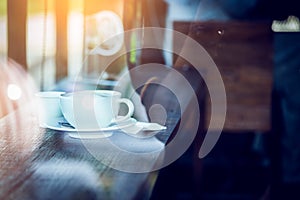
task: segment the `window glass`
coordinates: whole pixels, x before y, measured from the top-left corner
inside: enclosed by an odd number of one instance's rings
[[[40,85],[42,90],[50,89],[55,83],[55,64],[56,42],[55,31],[56,33],[55,25],[54,0],[46,0],[40,1],[32,0],[28,0],[27,30],[27,59],[28,69],[30,73],[33,77],[37,84]]]

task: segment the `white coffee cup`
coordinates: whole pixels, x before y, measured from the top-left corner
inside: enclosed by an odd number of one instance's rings
[[[62,112],[66,120],[74,127],[79,130],[88,130],[99,129],[107,127],[114,122],[118,121],[122,121],[128,119],[133,115],[134,109],[134,105],[130,100],[125,98],[121,98],[121,93],[116,91],[108,90],[87,90],[70,93],[62,94],[60,97],[60,104]],[[122,103],[126,104],[128,108],[127,114],[123,116],[118,116],[119,111],[121,102]]]
[[[66,92],[56,91],[43,91],[35,94],[38,99],[38,109],[39,119],[39,123],[41,127],[45,127],[48,125],[52,125],[56,123],[57,123],[57,118],[62,117],[63,115],[60,108],[60,95],[65,93]]]

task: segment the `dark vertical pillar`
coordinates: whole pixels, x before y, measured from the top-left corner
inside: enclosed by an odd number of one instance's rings
[[[144,23],[144,27],[152,27],[165,28],[167,9],[167,5],[165,1],[161,0],[154,0],[156,1],[148,0],[143,0],[142,11]],[[162,49],[142,49],[141,62],[141,64],[152,63],[156,63],[165,64],[165,61],[163,55],[163,48],[164,38],[165,40],[164,35],[156,33],[155,30],[151,31],[144,32],[144,41],[142,41],[146,44],[155,42],[157,46]]]
[[[69,0],[57,0],[55,1],[56,21],[56,81],[58,81],[67,76],[68,72],[68,52],[67,33],[68,35],[67,28],[68,16]]]
[[[26,69],[27,69],[26,53],[26,29],[27,7],[27,0],[7,0],[7,2],[8,30],[7,34],[8,36],[8,56],[20,64]]]

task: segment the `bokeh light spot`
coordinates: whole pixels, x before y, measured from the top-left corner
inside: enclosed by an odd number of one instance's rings
[[[9,84],[7,88],[7,94],[8,98],[12,100],[16,100],[20,99],[22,95],[22,91],[20,87],[18,85],[14,84]]]

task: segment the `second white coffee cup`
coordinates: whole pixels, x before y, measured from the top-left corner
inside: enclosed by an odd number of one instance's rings
[[[89,130],[105,128],[109,126],[114,122],[118,121],[122,121],[128,119],[133,115],[134,109],[134,105],[130,100],[125,98],[121,98],[121,93],[116,91],[106,90],[87,90],[85,91],[81,91],[70,93],[62,94],[60,97],[60,102],[61,110],[63,114],[65,119],[74,127],[79,130]],[[122,103],[126,104],[128,108],[127,114],[123,116],[118,116],[121,102]]]

